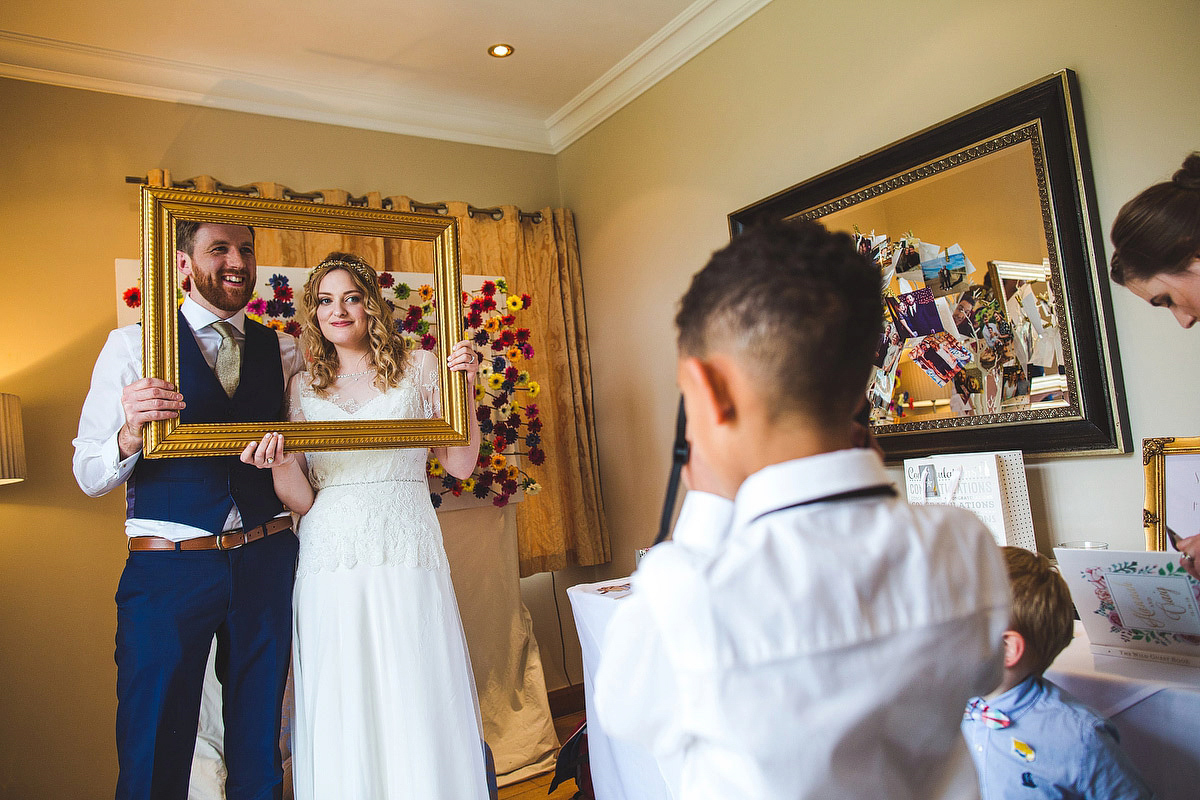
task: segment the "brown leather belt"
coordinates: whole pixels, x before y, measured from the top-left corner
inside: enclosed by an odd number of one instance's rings
[[[264,524],[248,530],[237,530],[218,535],[205,536],[176,542],[161,537],[149,536],[129,537],[128,548],[130,552],[153,551],[163,551],[230,550],[292,528],[292,521],[290,517],[276,517]]]

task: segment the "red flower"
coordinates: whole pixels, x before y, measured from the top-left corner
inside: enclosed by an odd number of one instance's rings
[[[377,279],[378,285],[382,288],[391,288],[394,284],[394,276],[389,272],[384,271],[378,274]]]
[[[522,304],[523,309],[527,309],[531,306],[532,300],[531,295],[525,293],[521,295]]]
[[[493,499],[493,504],[497,507],[503,507],[508,504],[509,498],[507,495],[499,495]]]
[[[431,334],[424,334],[421,339],[421,348],[424,350],[433,350],[436,345],[436,338]]]
[[[510,314],[507,314],[501,317],[501,323],[505,326],[512,326],[516,320],[514,315]]]
[[[518,487],[516,481],[512,480],[505,480],[502,486],[503,490],[506,495],[510,495],[515,493]]]
[[[130,308],[139,308],[142,302],[141,291],[138,287],[132,287],[123,292],[123,299],[126,305]]]
[[[185,276],[181,285],[181,287],[185,293],[190,293],[190,276]]]
[[[480,312],[476,311],[472,311],[468,313],[466,320],[468,328],[474,329],[479,328],[482,323],[482,317]]]
[[[506,347],[512,347],[516,342],[516,338],[514,332],[510,330],[505,330],[500,335],[499,339],[503,342]]]
[[[280,285],[274,289],[274,296],[276,300],[285,301],[289,301],[293,299],[293,291],[291,287],[287,285]]]
[[[512,381],[516,381],[520,374],[519,370],[515,367],[509,366],[504,370],[504,379]]]
[[[534,358],[534,351],[531,345],[527,343],[520,345],[520,349],[524,358],[528,360]]]
[[[490,297],[494,295],[496,291],[496,284],[492,281],[485,281],[482,285],[480,291],[485,297]]]
[[[527,424],[530,432],[535,433],[542,431],[543,424],[540,419],[534,418],[529,420]]]
[[[295,337],[299,337],[302,331],[300,323],[295,320],[289,320],[285,325],[284,332]]]
[[[530,462],[537,467],[544,463],[545,459],[545,453],[541,448],[530,448],[528,455]]]
[[[409,305],[407,312],[407,318],[419,320],[423,317],[423,311],[421,307],[416,305]]]
[[[502,436],[496,436],[493,440],[493,445],[496,451],[500,452],[507,448],[509,444],[508,440]]]
[[[475,299],[470,304],[470,311],[477,313],[482,313],[484,309],[484,304],[482,299]]]
[[[528,404],[525,408],[525,414],[526,418],[531,420],[539,416],[539,409],[537,404]]]
[[[481,307],[483,311],[491,311],[496,309],[497,306],[493,296],[485,296],[481,301]]]
[[[515,337],[517,343],[524,343],[529,340],[531,333],[530,329],[526,328],[521,328],[516,331]]]

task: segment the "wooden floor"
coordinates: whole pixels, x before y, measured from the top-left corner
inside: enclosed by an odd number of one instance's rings
[[[552,781],[553,772],[549,772],[519,783],[500,788],[499,795],[500,800],[548,800],[572,800],[578,790],[574,780],[568,780],[561,784],[552,794],[548,794],[548,789]],[[562,717],[554,720],[556,732],[561,743],[571,734],[582,720],[584,716],[581,712]]]

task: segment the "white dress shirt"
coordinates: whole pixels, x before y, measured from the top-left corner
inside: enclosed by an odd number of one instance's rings
[[[125,420],[121,399],[123,387],[141,379],[143,367],[143,338],[141,325],[134,324],[111,331],[97,359],[89,391],[82,409],[77,437],[72,442],[74,447],[73,470],[79,487],[91,497],[100,496],[125,483],[140,456],[140,450],[126,459],[121,459],[117,439]],[[210,326],[220,318],[188,297],[181,306],[183,316],[192,331],[208,366],[213,367],[222,336]],[[169,521],[131,518],[126,520],[127,536],[158,536],[175,541],[210,535],[209,531]],[[285,386],[292,375],[303,369],[303,359],[296,338],[277,330]],[[226,320],[233,325],[235,338],[244,343],[245,313],[240,311]],[[234,506],[223,530],[231,530],[241,526],[240,515]]]
[[[694,492],[688,494],[672,542],[652,548],[632,578],[633,593],[615,613],[608,628],[595,681],[594,701],[600,726],[611,735],[640,742],[652,749],[674,797],[684,799],[886,798],[890,800],[977,797],[978,785],[959,731],[963,701],[995,688],[1001,676],[1001,637],[1009,622],[1009,588],[1000,555],[987,528],[971,513],[950,507],[911,506],[893,495],[820,502],[819,498],[891,483],[875,452],[856,448],[765,467],[744,482],[734,502]]]

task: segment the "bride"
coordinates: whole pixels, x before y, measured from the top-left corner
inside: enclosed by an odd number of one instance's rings
[[[240,459],[271,471],[277,495],[293,511],[302,514],[293,610],[293,667],[296,707],[293,750],[294,787],[297,800],[413,798],[419,800],[486,800],[488,793],[480,718],[470,665],[439,526],[426,485],[426,448],[299,454],[286,451],[283,436],[273,433],[247,446]],[[302,296],[302,339],[311,369],[294,376],[288,388],[289,420],[328,420],[427,418],[441,416],[437,359],[427,350],[408,350],[382,297],[374,270],[358,257],[335,251],[311,272]],[[473,412],[469,444],[433,450],[449,474],[466,478],[475,468],[481,435]],[[466,372],[470,398],[479,363],[466,341],[456,344],[448,360],[450,369]]]

